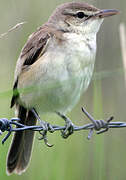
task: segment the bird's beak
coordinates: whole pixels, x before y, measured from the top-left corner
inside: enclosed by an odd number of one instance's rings
[[[97,17],[102,18],[103,18],[115,15],[119,13],[119,11],[114,9],[103,9],[105,10],[101,10],[93,16]]]

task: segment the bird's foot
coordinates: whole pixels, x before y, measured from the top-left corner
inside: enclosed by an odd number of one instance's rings
[[[53,145],[48,143],[47,132],[49,131],[51,133],[55,132],[54,131],[54,129],[51,124],[42,120],[41,120],[39,116],[35,110],[36,109],[32,109],[32,111],[39,122],[41,127],[42,127],[42,130],[39,131],[40,135],[41,133],[41,138],[40,136],[39,140],[44,140],[44,142],[48,147],[52,147]]]
[[[40,126],[42,126],[43,130],[38,132],[42,135],[39,139],[40,140],[44,140],[44,142],[48,147],[52,147],[53,145],[48,143],[47,132],[49,131],[51,133],[55,132],[54,131],[53,127],[52,126],[52,125],[47,122],[40,120]]]
[[[74,125],[70,119],[66,116],[59,112],[57,112],[57,113],[61,118],[65,120],[65,128],[66,126],[65,130],[61,130],[61,133],[62,137],[66,139],[67,138],[72,134],[73,134],[75,125]]]

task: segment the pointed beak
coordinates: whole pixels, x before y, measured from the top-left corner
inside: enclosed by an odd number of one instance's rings
[[[100,11],[96,14],[95,15],[96,17],[103,18],[115,15],[119,13],[119,11],[114,9],[105,9]]]

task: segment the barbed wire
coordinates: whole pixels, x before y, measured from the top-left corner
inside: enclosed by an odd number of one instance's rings
[[[8,139],[12,132],[23,131],[31,130],[34,131],[38,131],[41,135],[43,130],[43,127],[40,125],[39,127],[38,125],[32,126],[25,125],[18,122],[19,120],[19,118],[11,118],[9,121],[7,118],[4,118],[0,119],[0,135],[4,134],[2,133],[4,132],[8,132],[4,137],[2,140],[2,144],[4,144],[7,139]],[[89,130],[88,137],[86,138],[90,139],[91,138],[94,131],[95,130],[97,134],[99,134],[103,133],[107,131],[111,128],[121,128],[126,127],[126,122],[110,122],[115,118],[112,116],[105,121],[103,120],[95,120],[96,122],[99,126],[99,127],[94,124],[95,123],[90,123],[85,125],[79,126],[74,125],[73,127],[73,131]],[[61,132],[65,130],[66,128],[66,126],[51,125],[53,129],[53,132],[57,131],[61,131]],[[94,118],[83,108],[82,107],[82,112],[86,115],[91,122],[94,121]],[[49,146],[53,146],[49,144],[48,143],[47,138],[46,140],[44,140],[46,145]],[[48,131],[49,132],[51,132],[49,128]],[[45,138],[40,138],[43,139]]]

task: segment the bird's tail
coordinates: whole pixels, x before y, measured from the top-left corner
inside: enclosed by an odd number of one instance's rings
[[[7,173],[10,174],[14,172],[15,173],[20,174],[25,171],[28,165],[30,159],[32,148],[33,141],[34,135],[34,131],[26,130],[28,131],[19,131],[15,133],[10,148],[7,159]],[[20,120],[19,122],[26,125],[35,125],[36,123],[36,119],[32,111],[28,110],[23,107],[19,105],[17,105],[18,116]]]

